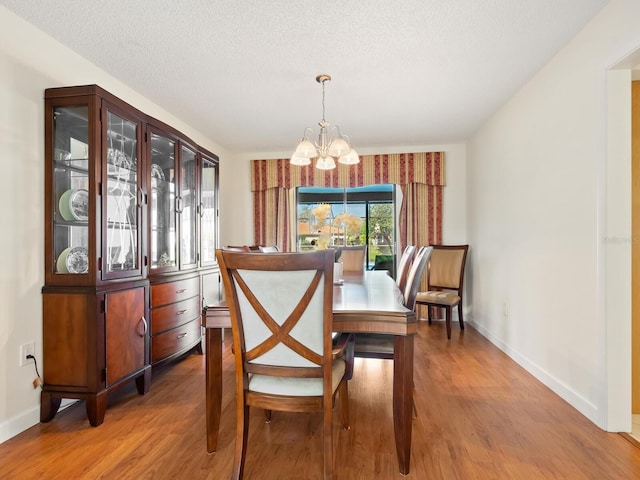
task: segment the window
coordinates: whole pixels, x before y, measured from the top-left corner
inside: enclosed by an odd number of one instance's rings
[[[297,192],[297,243],[299,252],[333,246],[356,245],[367,244],[368,258],[368,268],[386,270],[395,275],[395,256],[396,220],[395,209],[396,187],[390,184],[351,188],[298,187]]]

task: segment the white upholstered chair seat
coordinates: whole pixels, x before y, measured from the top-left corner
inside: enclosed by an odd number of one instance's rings
[[[442,305],[448,305],[452,306],[457,305],[460,301],[460,296],[452,292],[432,291],[426,292],[419,292],[416,297],[417,303],[436,303]]]
[[[249,376],[249,391],[278,395],[299,396],[323,396],[323,378],[302,378],[280,377],[266,375],[254,374]],[[344,358],[338,358],[333,361],[332,368],[332,393],[336,391],[344,375],[346,366]]]

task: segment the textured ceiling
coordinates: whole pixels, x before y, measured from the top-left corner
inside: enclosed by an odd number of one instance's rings
[[[281,0],[110,0],[0,0],[5,6],[234,153],[292,151],[307,125],[316,128],[321,116],[321,86],[314,81],[317,74],[329,73],[334,79],[326,85],[326,119],[351,137],[355,149],[460,142],[468,138],[476,129],[563,46],[606,4],[608,0]]]

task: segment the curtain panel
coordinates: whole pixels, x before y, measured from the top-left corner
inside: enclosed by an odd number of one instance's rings
[[[408,244],[419,246],[442,243],[442,187],[419,184],[408,184],[401,187],[403,195],[399,221],[400,241],[402,251]],[[420,291],[427,291],[427,275],[422,275]]]
[[[291,251],[293,235],[288,221],[294,206],[289,191],[300,186],[309,186],[347,188],[389,183],[400,185],[403,192],[403,202],[399,219],[400,242],[401,250],[408,244],[419,246],[442,242],[442,197],[445,180],[444,152],[421,152],[400,154],[366,155],[360,157],[361,162],[356,165],[338,165],[336,169],[326,171],[317,169],[312,164],[304,167],[290,165],[289,159],[251,160],[251,189],[254,193],[254,242],[260,245],[278,245],[282,251]]]
[[[291,209],[290,196],[288,190],[283,188],[272,188],[254,192],[254,237],[255,245],[264,245],[266,246],[277,245],[281,251],[290,251],[291,234],[289,227],[289,220]]]

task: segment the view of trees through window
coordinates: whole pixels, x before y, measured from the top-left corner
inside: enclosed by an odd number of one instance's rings
[[[303,251],[350,245],[367,245],[368,257],[368,269],[383,269],[395,273],[394,249],[396,224],[395,219],[395,186],[389,184],[345,189],[340,188],[300,187],[297,193],[297,220],[298,250]]]

